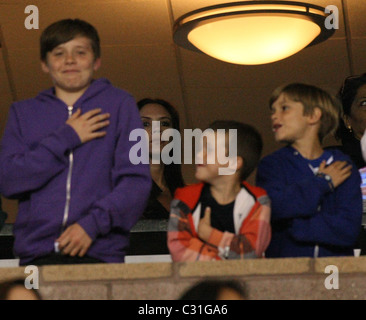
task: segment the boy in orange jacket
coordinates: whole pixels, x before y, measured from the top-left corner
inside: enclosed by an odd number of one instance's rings
[[[173,261],[190,261],[253,258],[262,257],[269,243],[271,235],[270,224],[270,201],[264,189],[252,186],[245,181],[257,166],[262,150],[262,140],[260,135],[252,126],[234,121],[216,121],[210,126],[211,134],[207,134],[207,143],[203,145],[201,156],[203,163],[196,166],[196,177],[200,183],[177,189],[171,205],[171,210],[168,228],[168,246]],[[224,169],[229,169],[228,164],[222,164],[212,142],[217,140],[217,149],[224,147],[226,156],[228,155],[232,130],[236,131],[237,152],[233,159],[236,165],[231,174],[219,174]],[[219,135],[219,129],[224,129],[225,134]],[[233,163],[229,160],[229,166]],[[209,162],[208,159],[215,159]]]

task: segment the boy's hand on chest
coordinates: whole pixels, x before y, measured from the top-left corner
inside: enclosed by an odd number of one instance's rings
[[[211,208],[209,207],[208,206],[205,210],[204,216],[200,221],[198,225],[198,237],[207,242],[209,239],[213,230],[213,228],[211,225]]]
[[[80,139],[81,143],[84,143],[97,138],[100,138],[106,135],[106,131],[98,131],[108,126],[110,122],[109,123],[110,114],[106,113],[102,114],[100,109],[94,109],[82,114],[79,108],[66,122],[66,124],[70,125],[75,131],[78,135]]]

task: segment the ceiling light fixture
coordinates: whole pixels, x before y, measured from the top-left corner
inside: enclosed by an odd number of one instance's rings
[[[328,15],[322,7],[301,2],[285,1],[242,1],[205,7],[188,13],[180,17],[174,24],[174,41],[179,45],[187,49],[205,53],[210,56],[220,60],[235,64],[250,65],[266,64],[284,59],[300,51],[306,47],[317,44],[329,38],[335,32],[334,28],[326,28],[325,22]]]

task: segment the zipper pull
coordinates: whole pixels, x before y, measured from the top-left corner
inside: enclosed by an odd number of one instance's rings
[[[69,106],[67,107],[68,109],[68,114],[69,118],[72,116],[73,106]]]

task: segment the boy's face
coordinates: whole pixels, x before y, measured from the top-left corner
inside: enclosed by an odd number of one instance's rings
[[[197,162],[195,176],[197,180],[202,181],[213,184],[220,179],[224,179],[225,175],[219,175],[219,168],[227,168],[229,164],[229,160],[224,162],[223,156],[227,154],[228,142],[228,134],[217,134],[216,132],[208,134],[207,138],[203,142],[202,150],[196,155]],[[219,156],[220,153],[224,153],[223,154]]]
[[[88,38],[79,36],[73,39],[56,47],[50,52],[47,53],[46,62],[41,62],[42,70],[50,75],[56,89],[56,95],[59,90],[69,93],[75,93],[85,91],[91,83],[94,71],[98,70],[100,66],[100,58],[95,59],[91,44]]]
[[[309,127],[308,120],[309,117],[304,115],[304,107],[302,103],[289,99],[287,95],[282,93],[276,101],[272,104],[271,109],[272,130],[273,130],[275,136],[275,140],[278,142],[292,143],[299,140],[306,138]]]

